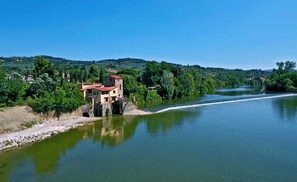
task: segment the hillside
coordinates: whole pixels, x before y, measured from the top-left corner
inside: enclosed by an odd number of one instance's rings
[[[72,67],[85,69],[85,68],[90,66],[94,64],[98,66],[106,69],[115,70],[119,70],[123,68],[131,68],[138,69],[142,70],[149,61],[142,59],[132,58],[110,59],[100,60],[96,61],[92,61],[72,60],[68,59],[49,56],[41,56],[52,62],[56,67],[70,68]],[[11,72],[15,71],[21,73],[25,73],[29,72],[33,68],[35,57],[0,57],[0,62],[4,68],[7,72]],[[232,72],[241,72],[248,76],[261,76],[266,75],[269,71],[263,71],[259,69],[250,70],[246,70],[236,69],[235,70],[220,68],[202,67],[198,65],[183,65],[168,63],[173,66],[182,67],[185,69],[193,69],[197,70],[200,74],[212,75],[221,73]]]
[[[148,61],[141,59],[132,58],[110,59],[95,61],[89,61],[73,60],[48,56],[41,56],[48,60],[52,62],[56,66],[71,67],[84,68],[86,67],[94,64],[101,67],[106,68],[114,69],[125,68],[131,68],[140,69],[144,68],[144,67]],[[30,70],[33,68],[35,57],[0,57],[0,61],[5,70],[9,72],[13,71],[22,72],[25,70]]]

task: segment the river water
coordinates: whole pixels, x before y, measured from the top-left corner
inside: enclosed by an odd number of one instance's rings
[[[284,97],[249,101],[180,109],[147,116],[133,116],[128,117],[116,116],[101,120],[53,137],[49,139],[36,144],[0,154],[0,181],[270,181],[297,181],[297,96]],[[180,105],[217,102],[236,99],[260,97],[268,96],[263,93],[246,88],[229,90],[219,90],[216,94],[208,95],[198,99],[188,99],[181,101],[169,102],[159,106],[151,107],[145,109],[155,111],[169,107],[175,107]]]

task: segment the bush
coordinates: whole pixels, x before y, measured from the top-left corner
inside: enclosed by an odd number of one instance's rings
[[[162,98],[161,97],[157,92],[158,91],[152,90],[148,90],[146,98],[146,104],[158,104],[162,102]]]
[[[63,88],[58,88],[58,89],[51,93],[47,93],[42,97],[39,98],[35,101],[31,103],[32,107],[35,112],[47,114],[49,112],[53,111],[55,112],[55,116],[59,118],[62,113],[66,113],[71,112],[78,108],[80,106],[84,104],[82,93],[80,91],[74,84],[69,83],[65,85],[64,84]]]

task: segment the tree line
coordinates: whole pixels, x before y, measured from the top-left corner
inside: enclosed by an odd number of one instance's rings
[[[229,70],[218,68],[205,68],[198,66],[183,66],[175,64],[171,64],[163,61],[159,63],[155,61],[145,62],[145,68],[136,68],[126,67],[115,70],[108,70],[95,64],[82,64],[82,61],[77,64],[60,64],[61,61],[57,63],[47,60],[40,56],[35,58],[33,67],[21,73],[6,70],[0,65],[0,107],[3,107],[28,104],[37,112],[47,113],[54,111],[57,117],[64,112],[70,112],[74,110],[85,103],[82,94],[79,89],[79,85],[84,82],[92,83],[93,82],[99,82],[103,83],[111,74],[118,74],[122,76],[124,80],[124,95],[130,100],[138,105],[157,104],[165,100],[169,100],[184,97],[191,97],[213,92],[218,88],[236,87],[248,84],[254,85],[261,84],[260,76],[264,74],[262,70],[251,70],[247,71],[239,70]],[[34,81],[33,83],[26,82],[26,76],[33,75]]]
[[[209,93],[213,93],[218,88],[225,88],[236,87],[248,84],[252,84],[251,80],[256,82],[254,78],[250,80],[247,79],[248,74],[239,70],[221,70],[217,72],[212,72],[212,74],[203,74],[200,72],[201,68],[191,67],[185,67],[164,62],[159,63],[155,61],[151,61],[146,64],[144,70],[127,69],[123,69],[118,72],[124,79],[124,94],[131,100],[139,105],[160,103],[163,100],[169,100],[184,97],[200,96]]]

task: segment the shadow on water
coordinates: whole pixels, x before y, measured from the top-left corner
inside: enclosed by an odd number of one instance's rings
[[[143,122],[147,129],[147,133],[151,135],[165,134],[173,129],[180,128],[182,127],[184,121],[190,122],[197,118],[200,112],[196,110],[195,112],[183,111],[171,112],[145,116],[119,116],[103,118],[100,121],[91,123],[86,125],[69,131],[69,132],[60,134],[44,141],[37,143],[31,146],[27,146],[23,148],[12,151],[6,152],[0,155],[0,181],[7,181],[11,180],[11,176],[18,167],[24,162],[32,161],[36,173],[40,177],[56,172],[60,159],[69,151],[75,148],[78,143],[86,141],[92,141],[94,144],[99,145],[103,148],[107,147],[112,148],[116,147],[124,143],[133,137],[136,131],[137,126]]]
[[[272,105],[275,113],[281,118],[281,121],[292,123],[296,123],[297,121],[297,97],[288,97],[290,98],[275,99],[272,101]]]

